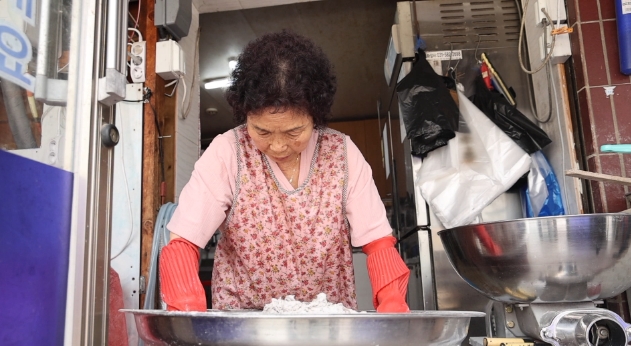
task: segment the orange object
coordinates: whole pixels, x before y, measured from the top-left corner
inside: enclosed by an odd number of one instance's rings
[[[485,84],[487,88],[487,89],[492,90],[494,89],[492,85],[491,76],[487,65],[485,64],[487,63],[482,62],[480,69]]]
[[[409,312],[409,308],[406,303],[405,300],[410,272],[409,270],[394,247],[396,240],[393,236],[383,237],[365,245],[362,249],[367,256],[367,262],[368,272],[373,291],[373,303],[378,312]]]
[[[109,275],[110,279],[109,286],[110,290],[109,299],[108,330],[108,346],[125,346],[129,345],[128,335],[125,314],[119,310],[124,308],[124,303],[122,287],[119,275],[114,269],[110,268]]]
[[[557,35],[573,33],[573,28],[571,27],[564,26],[552,30],[551,33],[551,35]]]
[[[500,246],[494,241],[486,230],[482,227],[475,227],[474,231],[480,241],[482,245],[488,252],[490,254],[494,256],[502,256],[503,252]]]
[[[170,241],[168,245],[163,248],[160,254],[159,261],[160,285],[162,298],[167,305],[167,310],[186,311],[206,311],[207,307],[205,293],[204,289],[199,278],[199,261],[200,257],[198,247],[183,238],[177,238]]]
[[[408,306],[405,300],[405,292],[401,292],[401,289],[399,280],[395,280],[389,284],[384,287],[378,292],[377,297],[379,304],[376,308],[377,312],[388,313],[405,313],[410,311]],[[406,278],[405,283],[406,287],[408,281]],[[406,291],[407,287],[403,290]]]

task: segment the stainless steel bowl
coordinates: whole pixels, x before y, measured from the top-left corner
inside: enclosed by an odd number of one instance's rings
[[[129,313],[133,313],[139,335],[148,345],[197,345],[254,346],[320,346],[324,345],[367,346],[395,346],[442,345],[447,346],[460,345],[466,336],[471,317],[482,317],[485,313],[475,312],[447,311],[414,311],[409,314],[380,314],[372,312],[355,314],[299,315],[281,315],[250,311],[218,311],[210,310],[206,312],[169,312],[161,310],[120,310]]]
[[[629,249],[631,241],[631,214],[587,214],[569,216],[534,218],[463,226],[438,232],[451,263],[460,276],[476,290],[494,300],[508,303],[579,302],[613,297],[631,287],[631,253]]]

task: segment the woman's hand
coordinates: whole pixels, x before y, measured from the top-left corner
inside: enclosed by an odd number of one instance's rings
[[[198,247],[185,239],[178,237],[173,238],[162,250],[159,257],[159,271],[161,291],[162,298],[167,305],[167,310],[184,311],[207,311],[205,292],[199,278],[199,260],[200,256]]]
[[[373,303],[378,312],[391,313],[402,313],[409,312],[409,308],[406,303],[405,299],[410,272],[409,270],[394,247],[396,240],[393,236],[383,237],[365,245],[362,249],[367,256],[367,262],[368,272],[373,291]]]
[[[384,313],[406,313],[410,311],[404,297],[401,293],[395,282],[393,282],[381,289],[377,294],[377,299],[379,303],[377,308],[377,312]]]

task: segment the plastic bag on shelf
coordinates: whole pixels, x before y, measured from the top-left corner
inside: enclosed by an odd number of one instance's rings
[[[416,182],[424,199],[429,203],[431,209],[445,227],[451,228],[471,223],[481,211],[502,193],[509,189],[519,178],[530,170],[531,157],[513,141],[460,92],[458,93],[461,117],[460,128],[455,137],[445,146],[430,152],[424,160]]]
[[[537,125],[531,121],[515,107],[510,104],[501,93],[488,90],[481,75],[479,75],[475,81],[476,92],[471,99],[473,103],[527,153],[534,153],[551,143],[551,140],[545,132]]]
[[[458,108],[445,83],[445,78],[436,74],[427,60],[423,51],[419,49],[419,58],[408,75],[403,78],[396,88],[401,114],[406,131],[407,138],[411,140],[412,155],[423,156],[435,149],[446,145],[449,140],[453,138],[458,128],[458,121],[459,113]]]
[[[532,161],[529,175],[528,176],[528,184],[524,191],[523,195],[526,217],[538,217],[564,215],[565,213],[559,183],[548,161],[542,152],[540,151],[531,154]]]

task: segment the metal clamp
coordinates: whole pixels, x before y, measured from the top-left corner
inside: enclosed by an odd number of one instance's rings
[[[127,18],[128,2],[125,0],[109,0],[108,5],[106,43],[105,70],[105,76],[99,79],[98,100],[103,104],[110,106],[125,99],[127,82],[125,73],[126,67],[126,52]]]

